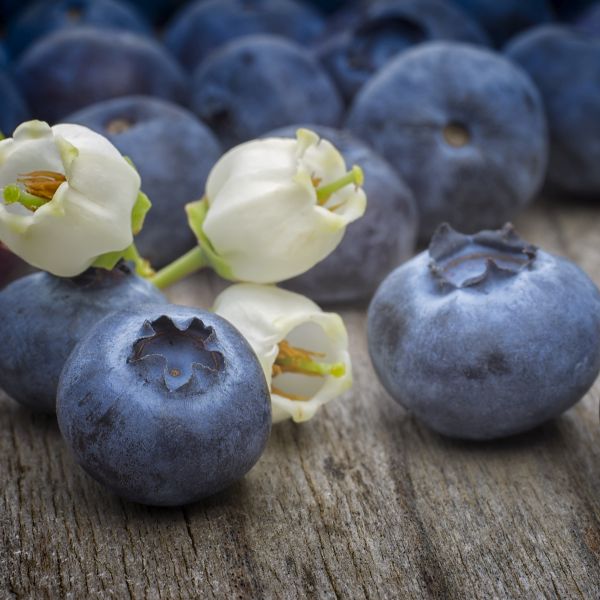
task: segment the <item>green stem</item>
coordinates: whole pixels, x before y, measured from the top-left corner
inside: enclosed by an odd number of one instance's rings
[[[332,194],[348,185],[353,184],[360,186],[364,183],[364,177],[362,169],[358,165],[354,165],[351,170],[338,180],[317,188],[316,192],[319,205],[324,205]]]
[[[123,258],[134,262],[136,269],[136,273],[140,276],[146,278],[151,278],[155,273],[147,259],[145,259],[140,255],[134,242],[132,243],[123,254]]]
[[[207,262],[199,246],[194,248],[159,271],[148,280],[160,289],[164,289],[172,285],[178,281],[207,266]]]

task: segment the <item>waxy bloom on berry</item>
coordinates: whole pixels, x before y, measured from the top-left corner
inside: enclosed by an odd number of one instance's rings
[[[133,243],[132,219],[140,205],[140,178],[137,172],[106,138],[82,126],[70,124],[61,124],[51,127],[42,121],[30,121],[20,125],[15,131],[13,137],[0,141],[0,240],[16,254],[32,265],[58,276],[70,277],[80,274],[108,253],[113,254],[127,249]],[[143,211],[148,209],[145,198]]]
[[[352,386],[352,376],[347,333],[341,317],[333,313],[325,313],[313,302],[304,296],[269,285],[237,284],[228,288],[217,297],[214,307],[215,312],[229,321],[246,337],[261,362],[271,393],[273,422],[279,422],[291,418],[298,423],[313,417],[322,405],[337,397]]]

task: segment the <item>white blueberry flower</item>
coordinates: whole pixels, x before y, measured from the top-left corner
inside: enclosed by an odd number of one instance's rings
[[[0,240],[16,254],[32,265],[55,275],[67,277],[78,275],[107,254],[119,253],[132,245],[132,219],[140,225],[148,205],[147,200],[140,192],[140,177],[133,167],[106,138],[82,126],[70,124],[61,124],[51,127],[42,121],[30,121],[20,125],[15,131],[13,137],[0,141]]]
[[[334,313],[325,313],[313,302],[304,296],[269,285],[247,284],[235,284],[220,294],[214,303],[214,311],[232,323],[247,339],[261,362],[271,393],[273,421],[278,422],[291,418],[298,423],[312,418],[321,406],[345,392],[352,384],[352,375],[347,333],[341,317]]]
[[[346,226],[365,212],[366,197],[362,188],[362,171],[356,165],[348,172],[343,158],[332,144],[306,129],[299,129],[297,139],[271,138],[247,142],[230,150],[215,164],[208,177],[205,196],[202,200],[188,205],[188,217],[206,261],[223,276],[232,280],[259,283],[275,283],[303,273],[332,252],[342,239]]]

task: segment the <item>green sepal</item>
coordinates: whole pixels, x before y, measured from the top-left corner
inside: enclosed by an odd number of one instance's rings
[[[154,271],[148,261],[140,256],[135,245],[136,244],[132,244],[124,250],[106,253],[98,257],[91,266],[108,270],[112,270],[121,259],[135,263],[136,273],[142,277],[148,278],[154,275]]]
[[[203,224],[207,214],[209,207],[207,199],[203,199],[190,203],[185,206],[189,225],[197,239],[200,248],[208,266],[209,266],[219,275],[223,278],[232,281],[237,281],[229,264],[222,258],[217,253],[209,240],[203,230]]]
[[[141,191],[138,194],[135,204],[132,211],[131,220],[131,225],[132,233],[135,235],[139,234],[143,227],[146,216],[152,205],[151,201],[146,194]]]

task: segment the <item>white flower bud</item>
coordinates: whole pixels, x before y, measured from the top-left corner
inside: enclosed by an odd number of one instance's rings
[[[353,385],[347,333],[341,317],[334,313],[324,313],[314,302],[303,296],[273,286],[252,284],[237,284],[228,288],[217,297],[214,307],[215,312],[229,321],[245,336],[259,358],[270,388],[274,423],[291,418],[298,423],[313,418],[320,406],[339,396]]]

